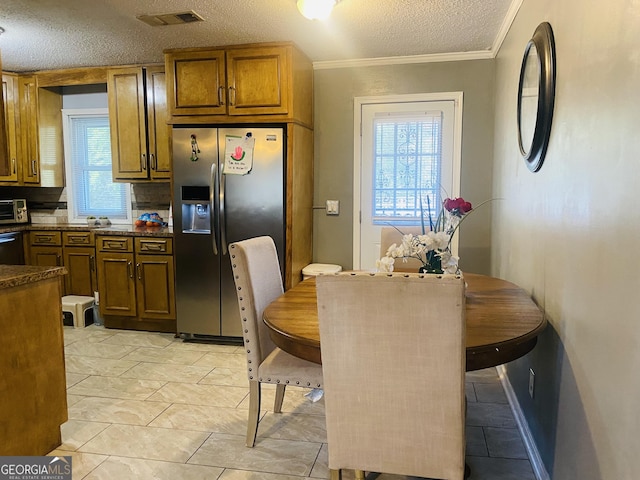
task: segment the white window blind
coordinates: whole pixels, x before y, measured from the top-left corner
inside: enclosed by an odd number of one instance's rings
[[[85,221],[86,217],[92,215],[96,217],[105,216],[116,222],[131,222],[131,213],[129,183],[112,183],[112,177],[109,118],[107,113],[91,113],[79,111],[69,112],[63,112],[66,119],[66,136],[65,153],[67,157],[67,169],[68,204],[70,221]]]
[[[419,224],[421,217],[429,212],[434,221],[442,201],[442,111],[424,113],[417,117],[384,115],[374,119],[373,131],[374,135],[373,161],[374,175],[372,220],[374,224]]]

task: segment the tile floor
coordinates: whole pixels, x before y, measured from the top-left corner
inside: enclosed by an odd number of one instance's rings
[[[63,444],[51,455],[73,455],[73,480],[129,479],[204,480],[291,480],[328,478],[326,437],[322,401],[313,404],[303,396],[306,390],[290,387],[286,394],[282,414],[274,415],[272,410],[274,388],[266,387],[263,396],[264,415],[259,427],[256,445],[252,450],[244,446],[248,404],[248,384],[245,371],[245,356],[242,348],[237,346],[185,343],[169,334],[112,330],[92,325],[83,329],[64,327],[69,419],[62,427]],[[472,480],[536,480],[495,369],[488,369],[467,374],[467,462],[472,470]],[[371,474],[367,477],[382,480],[400,480],[406,477]]]

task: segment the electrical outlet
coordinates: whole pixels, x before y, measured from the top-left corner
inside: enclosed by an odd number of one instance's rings
[[[535,372],[530,367],[529,374],[529,383],[528,387],[529,397],[534,398],[535,378]]]
[[[326,214],[329,215],[339,215],[339,201],[337,200],[327,200],[326,203]]]

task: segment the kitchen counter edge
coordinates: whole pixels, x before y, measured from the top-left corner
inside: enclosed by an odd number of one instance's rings
[[[67,267],[48,267],[25,265],[0,265],[0,289],[4,289],[32,283],[67,274],[68,272]]]
[[[0,234],[5,233],[9,233],[22,231],[26,232],[33,231],[91,231],[98,235],[112,235],[143,236],[147,237],[151,236],[162,237],[173,237],[173,227],[138,227],[131,225],[112,225],[108,227],[89,227],[85,225],[69,224],[28,224],[26,225],[10,225],[0,226]]]

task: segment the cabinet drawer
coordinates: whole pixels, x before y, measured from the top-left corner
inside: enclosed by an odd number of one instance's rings
[[[172,243],[172,238],[159,238],[155,237],[153,238],[137,237],[135,239],[136,253],[153,254],[173,254]]]
[[[30,231],[30,241],[31,245],[59,246],[63,245],[62,244],[61,239],[61,231]]]
[[[97,247],[100,251],[121,252],[133,252],[133,237],[102,236],[97,237]]]
[[[94,246],[94,237],[92,233],[87,231],[77,232],[72,232],[68,231],[66,232],[62,232],[63,246]]]

